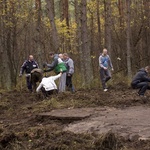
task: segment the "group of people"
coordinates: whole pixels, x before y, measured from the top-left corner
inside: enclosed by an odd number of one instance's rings
[[[61,54],[50,53],[49,55],[53,60],[51,64],[45,63],[43,64],[44,70],[38,69],[39,67],[36,61],[35,62],[32,55],[29,56],[29,59],[24,62],[21,68],[20,73],[21,77],[25,70],[26,76],[27,86],[30,91],[32,91],[32,86],[36,87],[36,82],[39,81],[40,83],[36,90],[37,93],[41,90],[44,94],[49,95],[54,94],[52,93],[57,92],[57,87],[54,81],[59,78],[60,78],[59,83],[58,92],[64,92],[66,89],[66,85],[70,91],[73,92],[75,91],[74,87],[72,83],[72,77],[74,73],[74,63],[67,53]],[[108,91],[107,83],[111,78],[111,71],[114,71],[112,63],[110,57],[109,57],[107,49],[103,49],[102,55],[101,53],[99,57],[100,77],[101,81],[103,90],[104,92]],[[150,73],[150,66],[146,66],[146,67],[139,70],[133,78],[132,82],[131,83],[131,87],[134,89],[139,89],[138,94],[141,97],[145,97],[145,93],[147,89],[150,89],[149,82],[150,82],[150,78],[147,73]],[[43,72],[47,72],[52,71],[53,69],[56,74],[56,76],[44,77],[42,76]]]
[[[45,63],[43,64],[43,68],[45,69],[39,69],[39,65],[38,64],[34,59],[33,55],[29,55],[29,59],[25,61],[21,67],[19,76],[22,76],[25,71],[27,86],[30,92],[31,91],[36,90],[36,92],[39,92],[40,90],[44,93],[43,94],[47,96],[57,92],[64,92],[66,89],[66,85],[71,92],[75,92],[74,85],[73,87],[72,81],[72,77],[74,73],[74,63],[67,53],[62,54],[58,54],[50,53],[50,58],[54,59],[53,60],[51,64]],[[43,77],[43,73],[46,72],[52,71],[53,69],[56,74],[57,75],[48,77]],[[60,78],[59,83],[59,85],[58,90],[55,82],[56,78],[57,79]],[[40,82],[39,86],[35,89],[36,85],[36,82]]]
[[[146,66],[146,67],[141,69],[136,73],[131,82],[131,87],[134,89],[139,89],[138,93],[137,94],[141,97],[143,98],[147,97],[145,95],[146,90],[150,90],[150,84],[149,86],[150,79],[149,75],[150,71],[150,66]],[[106,85],[106,82],[111,79],[111,73],[110,68],[113,72],[114,71],[112,63],[110,58],[108,54],[107,53],[107,49],[103,49],[103,53],[99,56],[100,75],[101,80],[102,84],[103,90],[106,92],[108,89]]]

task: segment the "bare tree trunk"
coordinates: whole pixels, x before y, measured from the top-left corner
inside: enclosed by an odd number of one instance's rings
[[[83,58],[83,54],[81,46],[81,29],[80,14],[80,8],[78,0],[73,1],[75,2],[75,18],[77,26],[76,37],[76,49],[79,54],[80,70],[82,82],[82,86],[84,86],[85,82],[84,73],[85,73],[84,66]]]
[[[49,17],[51,26],[52,28],[52,33],[53,47],[56,53],[59,49],[59,45],[60,45],[59,41],[59,37],[57,31],[56,24],[55,26],[54,13],[52,12],[55,12],[51,9],[55,7],[52,6],[53,3],[54,5],[53,0],[46,0],[47,4],[48,12]]]
[[[111,25],[112,27],[111,20],[111,0],[104,0],[105,14],[105,48],[106,46],[109,52],[110,57],[111,55],[111,43],[112,45],[111,40],[112,42],[111,33]]]
[[[83,58],[85,73],[84,75],[85,79],[85,83],[87,87],[90,87],[91,82],[93,78],[93,73],[91,65],[91,58],[89,45],[88,36],[87,20],[87,10],[86,6],[87,8],[87,4],[86,0],[81,0],[81,36],[82,48]]]
[[[130,19],[130,9],[131,1],[130,0],[126,0],[127,10],[127,21],[126,19],[127,25],[127,30],[126,28],[127,36],[127,67],[128,79],[130,80],[132,77],[131,62],[131,53],[130,38],[131,34]]]
[[[98,44],[98,48],[100,51],[102,47],[101,46],[101,27],[100,16],[100,12],[99,8],[100,9],[99,7],[100,3],[99,5],[100,1],[98,0],[97,1],[97,16],[98,30],[98,41],[97,39]]]
[[[41,31],[42,27],[41,21],[42,13],[41,15],[42,11],[41,4],[41,0],[35,0],[36,8],[37,23],[36,30],[36,37],[35,41],[36,41],[37,54],[38,58],[37,56],[38,63],[40,68],[42,68],[42,65],[43,61],[42,63],[43,57],[42,59],[43,54],[42,56],[43,52],[42,54],[43,49],[42,51],[41,40],[42,42],[41,33],[42,35]]]

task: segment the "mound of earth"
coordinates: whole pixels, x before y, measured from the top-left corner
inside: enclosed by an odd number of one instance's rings
[[[150,93],[147,92],[148,98],[144,100],[139,98],[136,93],[137,92],[122,86],[112,89],[108,92],[105,93],[99,89],[85,90],[82,89],[73,94],[68,92],[59,94],[59,95],[50,97],[46,100],[40,95],[23,91],[14,91],[2,93],[0,95],[0,149],[14,150],[18,149],[25,150],[56,150],[61,149],[87,150],[126,150],[146,150],[150,149],[149,133],[150,129],[149,125],[150,121],[148,117],[150,109],[150,101],[149,99]]]

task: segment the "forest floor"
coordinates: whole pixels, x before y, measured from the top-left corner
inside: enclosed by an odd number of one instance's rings
[[[69,92],[62,93],[52,97],[45,99],[40,95],[23,91],[0,92],[0,149],[9,150],[150,150],[150,116],[149,118],[150,110],[150,91],[146,91],[147,99],[142,99],[135,93],[138,92],[129,88],[124,85],[119,84],[114,88],[112,86],[108,92],[104,92],[100,89],[87,90],[81,89],[72,94]]]

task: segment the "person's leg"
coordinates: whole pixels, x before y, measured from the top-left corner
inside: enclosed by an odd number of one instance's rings
[[[41,90],[45,98],[49,95],[48,94],[44,87],[42,87]]]
[[[111,78],[111,73],[109,69],[107,69],[106,71],[105,69],[105,73],[106,79],[105,77],[105,82],[109,81]]]
[[[100,77],[103,89],[107,88],[106,87],[106,84],[105,79],[106,81],[105,76],[105,71],[102,67],[100,70]]]
[[[59,92],[64,92],[66,88],[66,72],[64,72],[61,76],[59,80]]]
[[[66,84],[70,91],[73,92],[74,92],[74,88],[72,84],[72,75],[68,76],[66,78]]]
[[[56,89],[48,91],[48,95],[58,94],[58,91],[59,90]]]
[[[26,77],[27,87],[29,90],[30,91],[32,92],[32,85],[31,81],[30,76],[28,76]]]
[[[137,88],[139,88],[140,89],[138,93],[140,95],[144,95],[146,91],[149,87],[148,82],[141,82],[137,84],[136,87]]]

